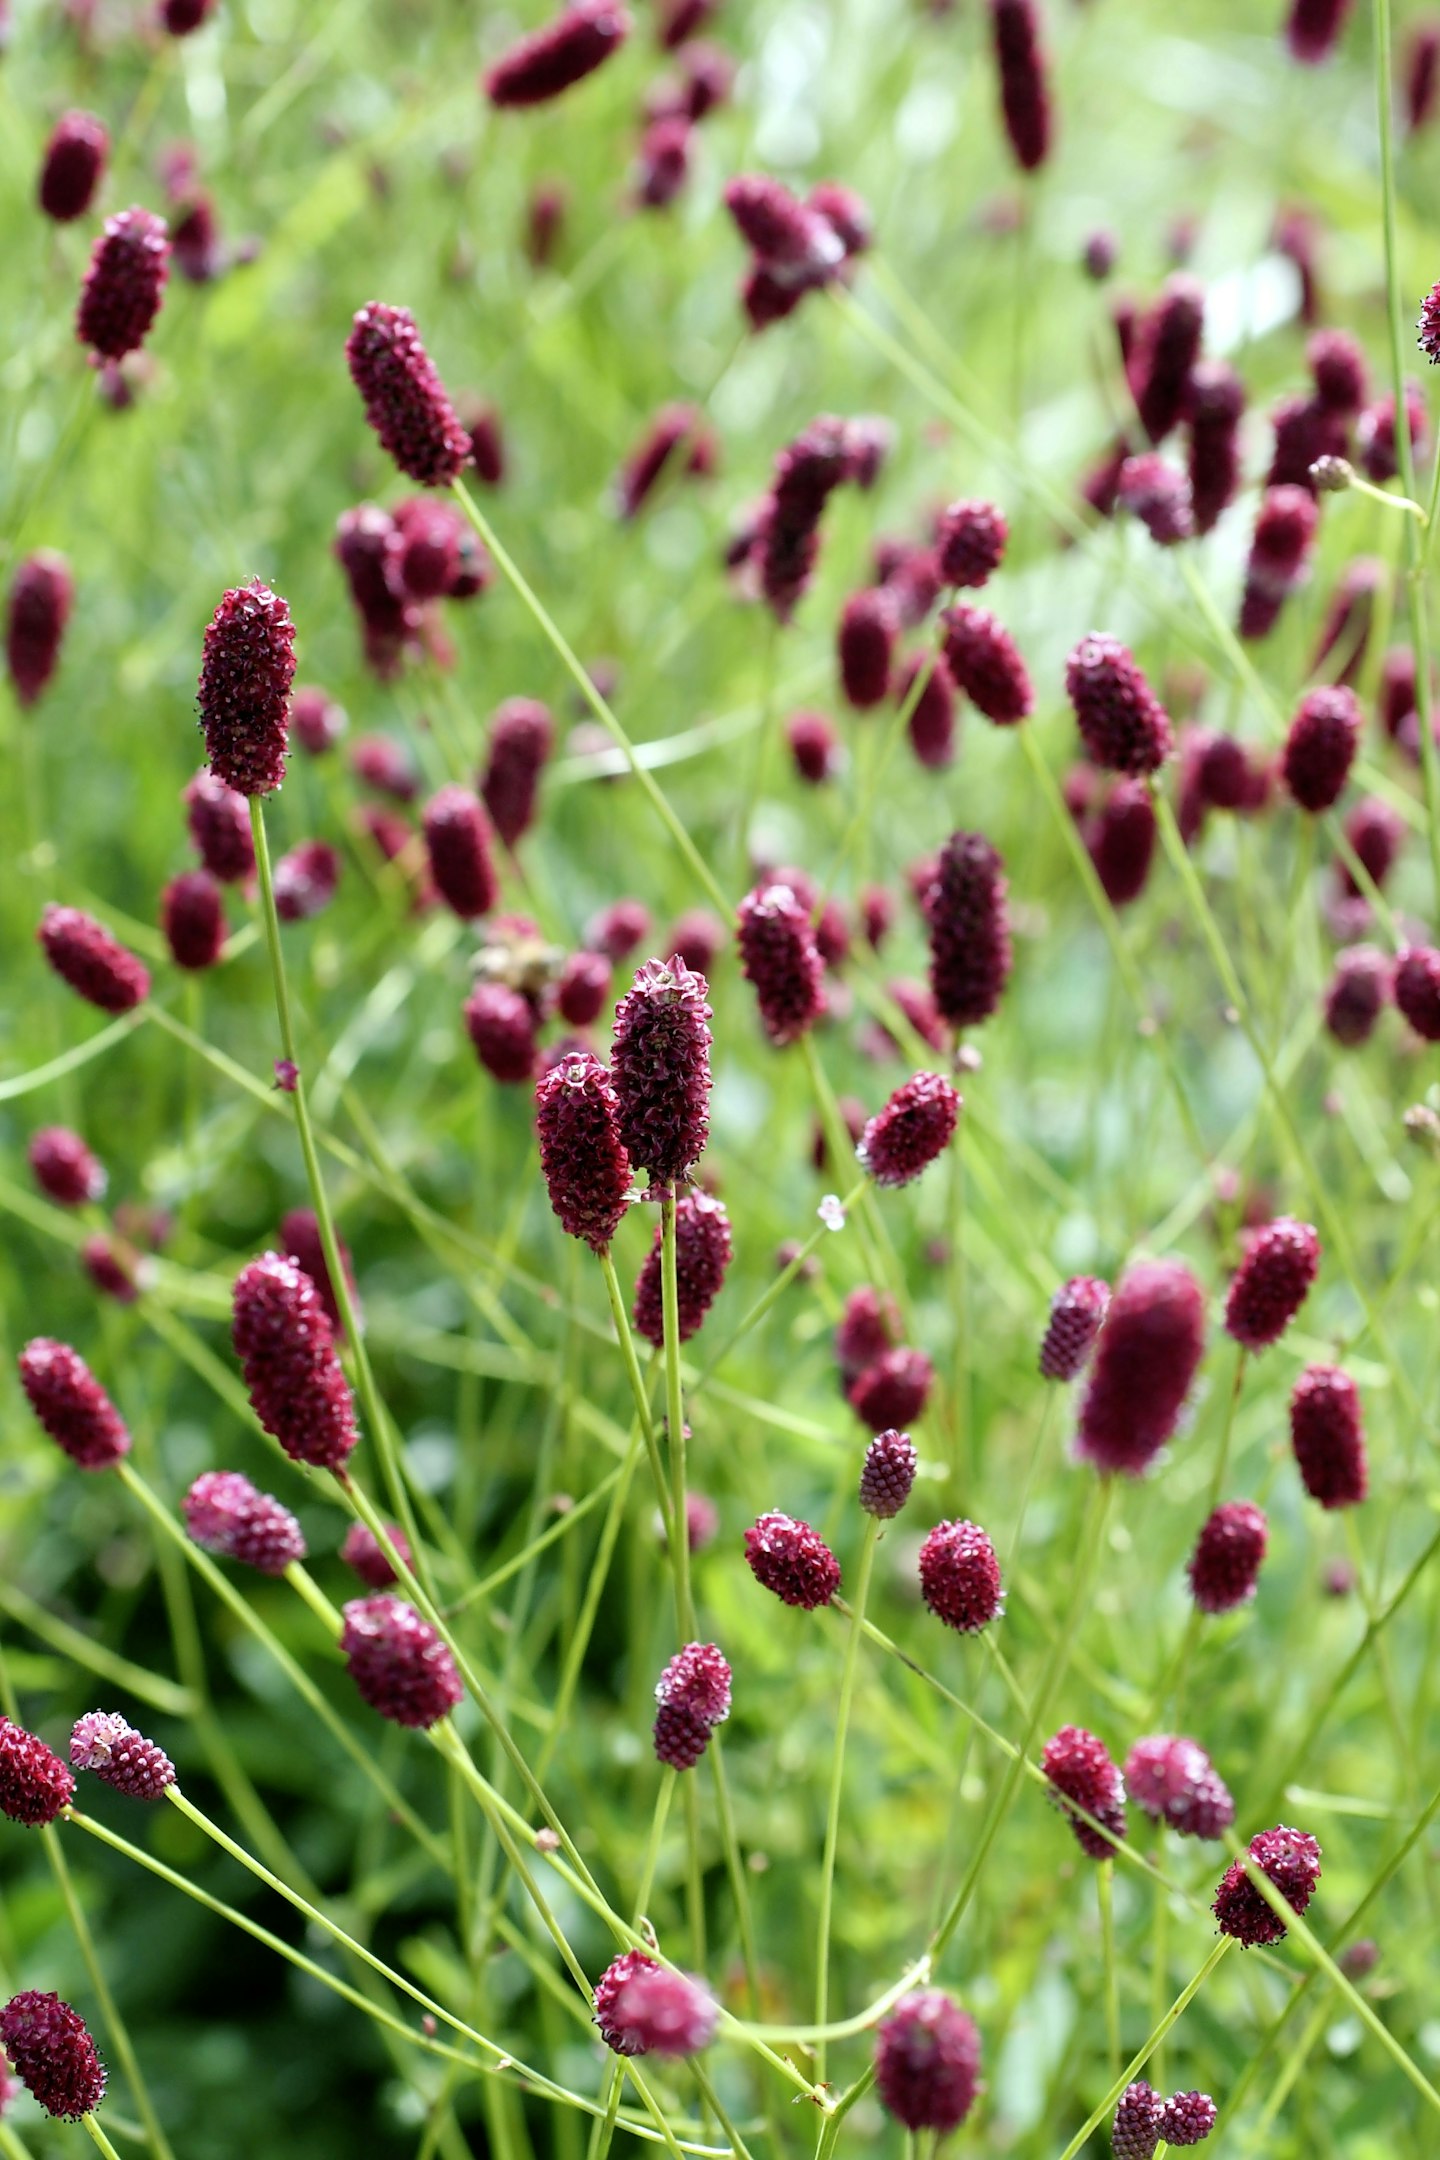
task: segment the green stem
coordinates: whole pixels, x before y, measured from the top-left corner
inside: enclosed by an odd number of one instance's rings
[[[734,1349],[773,1306],[796,1278],[807,1261],[823,1242],[834,1233],[824,1223],[810,1236],[749,1309],[730,1336],[713,1355],[692,1385],[692,1399]],[[864,1193],[868,1180],[862,1177],[841,1200],[841,1210],[847,1215]]]
[[[867,1514],[844,1658],[837,1710],[822,1870],[816,1956],[815,2023],[822,2028],[827,2023],[829,2002],[829,1972],[834,1880],[844,1782],[844,1761],[858,1662],[859,1649],[879,1529],[878,1518]],[[822,2039],[816,2047],[816,2083],[826,2083],[826,2045]]]
[[[1232,1947],[1232,1937],[1222,1936],[1211,1951],[1204,1963],[1169,2009],[1138,2052],[1114,2080],[1102,2101],[1067,2145],[1059,2160],[1074,2160],[1095,2130],[1109,2117],[1125,2089],[1143,2070],[1155,2049],[1173,2027],[1193,1998]]]
[[[677,1623],[682,1644],[693,1640],[695,1623],[690,1585],[686,1458],[679,1330],[676,1220],[676,1198],[673,1184],[662,1194],[662,1301],[668,1440],[671,1480],[669,1553],[674,1574]]]
[[[1098,1864],[1096,1875],[1102,1944],[1108,2060],[1112,2078],[1118,2074],[1120,2062],[1120,2032],[1118,1974],[1115,1950],[1113,1899],[1114,1861],[1106,1860]]]
[[[120,2160],[113,2145],[99,2123],[92,2111],[81,2118],[84,2127],[106,2160]]]
[[[616,1333],[635,1405],[637,1417],[648,1453],[657,1502],[667,1543],[672,1543],[670,1497],[647,1390],[638,1360],[631,1324],[611,1252],[608,1248],[600,1256],[600,1264],[607,1291]]]

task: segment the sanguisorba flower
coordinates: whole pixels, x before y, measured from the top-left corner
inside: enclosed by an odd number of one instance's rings
[[[922,901],[930,942],[930,983],[939,1015],[956,1029],[979,1025],[996,1010],[1010,973],[1012,953],[1006,902],[1007,885],[1000,854],[982,834],[954,832],[942,848]]]
[[[1108,1310],[1111,1294],[1109,1286],[1097,1278],[1077,1276],[1064,1283],[1052,1298],[1048,1322],[1039,1353],[1039,1368],[1042,1378],[1066,1382],[1076,1379],[1087,1361]]]
[[[345,1604],[340,1647],[353,1681],[365,1702],[389,1721],[411,1728],[428,1728],[450,1713],[463,1697],[463,1687],[449,1648],[429,1624],[408,1604],[397,1597],[381,1594]]]
[[[1174,747],[1169,718],[1128,648],[1107,633],[1093,632],[1073,649],[1066,663],[1066,686],[1085,748],[1098,766],[1130,776],[1142,778],[1162,766]]]
[[[840,1587],[841,1571],[837,1558],[809,1523],[774,1510],[760,1516],[745,1533],[745,1557],[757,1581],[788,1605],[811,1611],[828,1604]]]
[[[1361,1404],[1355,1381],[1340,1368],[1326,1363],[1307,1366],[1295,1383],[1290,1402],[1291,1444],[1306,1492],[1328,1511],[1358,1505],[1365,1499],[1368,1488],[1368,1469]]]
[[[100,118],[83,110],[71,110],[62,114],[51,131],[43,157],[37,192],[40,209],[55,222],[70,222],[83,216],[90,207],[101,181],[109,151],[109,134]]]
[[[1002,562],[1009,531],[1003,512],[993,503],[980,499],[963,499],[950,504],[941,512],[936,524],[936,557],[941,578],[946,585],[976,589],[984,585]]]
[[[943,1521],[928,1533],[918,1556],[919,1579],[926,1607],[945,1625],[961,1633],[979,1633],[1003,1611],[1004,1597],[1000,1568],[991,1538],[973,1521]]]
[[[82,286],[76,319],[76,336],[97,361],[119,361],[142,345],[160,308],[168,275],[170,243],[165,220],[143,208],[133,207],[108,219],[93,249]]]
[[[1040,1763],[1085,1855],[1099,1861],[1113,1858],[1113,1840],[1126,1838],[1124,1778],[1100,1739],[1088,1729],[1067,1724],[1046,1743]],[[1110,1839],[1074,1810],[1081,1809],[1112,1835]]]
[[[1005,130],[1017,161],[1024,171],[1034,171],[1045,162],[1051,143],[1052,119],[1044,59],[1040,45],[1036,0],[990,0],[991,26]]]
[[[1397,1008],[1414,1031],[1425,1041],[1440,1041],[1440,950],[1423,946],[1408,946],[1397,955],[1392,980],[1393,997]]]
[[[776,882],[757,887],[741,901],[738,912],[738,938],[742,971],[754,988],[762,1023],[769,1040],[777,1047],[788,1045],[807,1033],[825,1009],[824,968],[809,913],[789,885]]]
[[[1243,383],[1227,361],[1200,361],[1191,373],[1188,401],[1188,468],[1191,492],[1191,512],[1196,533],[1209,533],[1237,493],[1241,478],[1239,430],[1245,402]]]
[[[357,1520],[351,1524],[340,1549],[340,1558],[372,1590],[383,1590],[398,1579],[395,1570],[385,1549],[367,1524]],[[386,1524],[389,1540],[406,1569],[413,1571],[413,1556],[409,1541],[398,1525]]]
[[[54,1821],[73,1800],[76,1780],[67,1766],[42,1740],[8,1718],[0,1717],[0,1810],[8,1819],[27,1827],[38,1827]]]
[[[1158,442],[1180,421],[1188,401],[1191,373],[1199,357],[1204,318],[1204,291],[1195,278],[1183,273],[1170,277],[1158,301],[1140,322],[1128,371],[1140,420],[1152,442]]]
[[[104,1470],[130,1452],[131,1438],[122,1418],[80,1355],[70,1346],[52,1338],[39,1337],[27,1342],[18,1359],[20,1379],[31,1408],[48,1436],[83,1470]]]
[[[1304,487],[1282,485],[1267,488],[1261,499],[1252,536],[1241,603],[1239,629],[1241,637],[1254,640],[1266,636],[1274,626],[1286,598],[1303,581],[1318,527],[1318,512],[1314,496]]]
[[[1317,65],[1329,58],[1338,41],[1353,0],[1291,0],[1285,31],[1288,48],[1293,58],[1305,65]]]
[[[541,702],[523,696],[506,700],[496,711],[490,727],[486,765],[480,783],[480,795],[498,834],[507,847],[513,849],[534,821],[540,776],[554,745],[554,724],[548,709]]]
[[[594,2021],[606,2046],[622,2057],[656,2054],[683,2057],[702,2051],[712,2039],[718,2016],[718,2008],[701,1983],[667,1967],[637,1948],[623,1953],[612,1962],[596,1984]]]
[[[919,1072],[894,1092],[880,1113],[867,1122],[855,1153],[862,1168],[882,1187],[899,1187],[914,1181],[942,1153],[956,1131],[963,1099],[949,1082],[934,1072]]]
[[[113,938],[95,918],[76,908],[51,904],[46,907],[36,934],[50,967],[78,995],[105,1012],[116,1015],[132,1010],[149,996],[150,975],[141,961]]]
[[[158,1745],[136,1730],[119,1713],[96,1711],[81,1716],[74,1725],[70,1743],[70,1760],[73,1768],[91,1772],[107,1784],[130,1797],[149,1801],[161,1798],[166,1789],[175,1783],[176,1773],[170,1759]]]
[[[285,772],[290,694],[295,674],[294,627],[286,601],[256,578],[249,586],[225,591],[205,632],[197,697],[210,771],[228,787],[250,798],[279,788]]]
[[[356,312],[345,349],[351,377],[361,396],[369,424],[401,472],[420,486],[446,487],[458,478],[470,456],[470,441],[420,337],[413,315],[406,309],[375,301]]]
[[[1390,958],[1375,945],[1362,944],[1344,949],[1336,955],[1333,972],[1324,997],[1324,1024],[1335,1042],[1349,1049],[1367,1042],[1391,994],[1393,970]]]
[[[846,1389],[846,1399],[870,1431],[908,1427],[922,1416],[934,1381],[934,1367],[925,1352],[915,1347],[898,1346],[882,1353],[851,1380]]]
[[[1320,1259],[1319,1237],[1312,1226],[1281,1216],[1254,1232],[1228,1292],[1224,1321],[1227,1333],[1247,1351],[1260,1351],[1277,1341],[1298,1312],[1316,1278]]]
[[[167,884],[162,894],[161,926],[174,962],[185,971],[201,972],[217,964],[228,934],[220,888],[208,871],[199,869],[181,873]]]
[[[1174,2095],[1165,2103],[1161,2120],[1161,2136],[1171,2148],[1192,2147],[1201,2143],[1208,2137],[1218,2118],[1217,2106],[1208,2095],[1193,2090]]]
[[[1227,1612],[1253,1599],[1268,1542],[1268,1521],[1260,1508],[1249,1501],[1233,1501],[1217,1506],[1202,1526],[1187,1569],[1196,1606],[1207,1614]]]
[[[312,838],[288,851],[275,862],[273,877],[276,911],[281,921],[293,923],[312,919],[325,911],[335,896],[341,872],[340,856],[328,842]]]
[[[866,1451],[859,1484],[859,1503],[863,1511],[880,1521],[892,1520],[901,1511],[912,1490],[918,1467],[917,1454],[909,1435],[891,1428],[873,1437]]]
[[[543,1074],[536,1087],[536,1123],[541,1165],[553,1211],[567,1234],[583,1239],[597,1255],[607,1251],[630,1202],[632,1177],[630,1161],[620,1137],[618,1103],[608,1070],[592,1052],[580,1050],[568,1054]]]
[[[691,1768],[702,1758],[714,1728],[730,1716],[732,1670],[717,1645],[691,1642],[668,1663],[655,1688],[657,1707],[653,1733],[655,1755],[660,1762],[679,1771]]]
[[[1129,1798],[1156,1821],[1164,1821],[1179,1834],[1204,1839],[1218,1839],[1234,1820],[1234,1801],[1203,1748],[1186,1736],[1157,1735],[1144,1737],[1134,1744],[1124,1764],[1124,1780]]]
[[[905,1995],[881,2023],[876,2034],[875,2085],[887,2112],[911,2131],[931,2129],[943,2136],[958,2128],[970,2113],[978,2090],[981,2050],[980,2035],[973,2021],[945,1992],[926,1988]]]
[[[1287,791],[1300,808],[1315,816],[1331,808],[1343,791],[1359,745],[1363,717],[1353,690],[1342,684],[1318,686],[1302,699],[1292,719],[1283,750],[1281,772]]]
[[[499,891],[490,853],[488,824],[480,802],[467,788],[454,784],[442,787],[427,803],[422,822],[432,878],[441,897],[462,920],[472,920],[487,913],[495,904]]]
[[[940,618],[944,656],[953,682],[988,719],[1000,726],[1016,725],[1034,710],[1034,690],[1013,636],[991,611],[969,602],[957,602],[944,610]]]
[[[620,1137],[633,1167],[647,1171],[655,1184],[668,1184],[686,1176],[704,1149],[709,1127],[711,1017],[706,980],[676,956],[669,961],[647,960],[637,972],[631,989],[618,1005],[614,1021],[611,1075],[618,1107]]]
[[[99,2107],[106,2089],[106,2070],[82,2017],[56,1994],[27,1990],[11,1998],[0,2013],[0,2041],[9,2064],[47,2115],[66,2120],[79,2120]]]
[[[255,1412],[262,1425],[294,1460],[315,1468],[341,1469],[358,1440],[353,1400],[335,1349],[332,1329],[319,1293],[309,1275],[294,1261],[271,1251],[242,1268],[234,1286],[232,1336]]]
[[[1177,1260],[1140,1261],[1127,1271],[1111,1298],[1079,1414],[1077,1453],[1102,1471],[1140,1476],[1175,1431],[1204,1347],[1205,1307],[1202,1291],[1190,1271]]]
[[[37,1184],[56,1204],[73,1208],[93,1203],[103,1197],[108,1181],[106,1170],[78,1134],[59,1126],[42,1128],[33,1135],[28,1147],[28,1159]]]
[[[1160,2139],[1164,2108],[1162,2099],[1146,2081],[1138,2080],[1131,2083],[1121,2095],[1111,2127],[1111,2160],[1152,2160]]]
[[[276,1498],[257,1489],[242,1473],[210,1470],[196,1478],[184,1497],[182,1508],[189,1536],[199,1547],[272,1575],[281,1575],[290,1564],[306,1559],[306,1541],[296,1517]]]
[[[548,102],[594,72],[621,47],[632,26],[632,18],[618,0],[573,0],[546,25],[515,43],[492,65],[483,78],[484,94],[496,108],[525,108]]]
[[[675,1206],[678,1335],[684,1342],[698,1331],[721,1289],[733,1249],[729,1218],[722,1202],[702,1192],[680,1194]],[[652,1246],[637,1280],[633,1317],[637,1331],[656,1348],[663,1348],[662,1231],[657,1224]]]
[[[1248,1848],[1248,1860],[1267,1877],[1295,1913],[1303,1915],[1319,1881],[1321,1849],[1314,1836],[1282,1825],[1255,1835]],[[1277,1943],[1286,1937],[1287,1926],[1252,1882],[1242,1861],[1236,1860],[1228,1867],[1218,1887],[1212,1908],[1222,1934],[1239,1941],[1245,1948]]]
[[[204,768],[187,785],[182,794],[190,836],[204,868],[221,883],[243,883],[254,875],[256,864],[253,837],[246,797]]]
[[[10,584],[6,618],[6,663],[18,702],[26,709],[35,703],[49,684],[58,664],[63,636],[73,602],[73,582],[66,558],[54,550],[40,549],[23,559],[17,566]]]

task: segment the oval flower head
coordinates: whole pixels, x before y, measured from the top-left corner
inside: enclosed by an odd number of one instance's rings
[[[963,1098],[941,1075],[921,1071],[895,1091],[880,1113],[866,1124],[855,1154],[861,1166],[880,1186],[899,1187],[914,1181],[943,1151],[956,1131]]]
[[[0,2040],[6,2059],[42,2109],[55,2118],[76,2121],[95,2112],[106,2090],[106,2070],[82,2017],[56,1994],[31,1990],[15,1995],[0,2012]]]
[[[620,2056],[631,2057],[653,2053],[688,2057],[709,2045],[718,2017],[718,2007],[700,1982],[666,1967],[641,1950],[629,1950],[615,1959],[596,1983],[594,2020],[607,2047]]]
[[[287,603],[257,578],[247,587],[225,591],[205,634],[197,697],[210,771],[226,786],[247,797],[273,792],[283,781],[288,744],[289,700],[295,672],[294,629]]]
[[[933,2129],[942,2136],[959,2127],[969,2114],[977,2094],[980,2063],[980,2036],[972,2019],[944,1992],[927,1988],[904,1996],[878,2028],[875,2055],[876,2086],[885,2109],[909,2130]]]
[[[420,486],[444,487],[455,481],[470,458],[470,441],[421,339],[414,317],[407,309],[372,300],[355,314],[345,350],[352,379],[363,400],[367,421],[401,472]]]

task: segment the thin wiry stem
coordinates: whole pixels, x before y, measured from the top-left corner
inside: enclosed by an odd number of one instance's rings
[[[858,1663],[858,1654],[880,1524],[874,1516],[867,1514],[846,1645],[837,1707],[822,1868],[816,1951],[815,2024],[823,2028],[828,2018],[830,1945],[836,1859],[843,1797],[845,1753]],[[816,2047],[816,2080],[823,2085],[826,2077],[826,2045],[822,2039]]]

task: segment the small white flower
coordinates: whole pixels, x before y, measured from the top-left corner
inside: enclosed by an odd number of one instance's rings
[[[838,1196],[832,1193],[824,1195],[817,1209],[817,1216],[824,1226],[832,1232],[838,1232],[843,1229],[846,1219],[844,1208]]]

